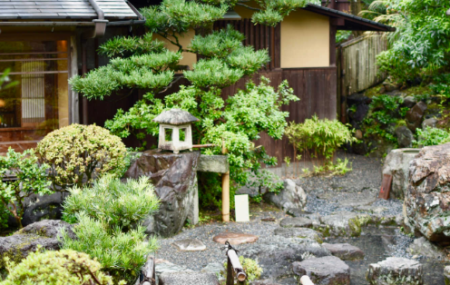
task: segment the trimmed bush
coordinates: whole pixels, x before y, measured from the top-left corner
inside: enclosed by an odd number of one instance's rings
[[[86,126],[82,125],[74,124],[49,133],[39,144],[36,149],[41,161],[51,166],[49,176],[54,184],[63,188],[63,190],[74,185],[81,187],[84,183],[91,184],[93,179],[108,173],[118,175],[122,174],[126,164],[125,158],[127,153],[126,148],[119,137],[110,134],[109,130],[93,125]]]
[[[77,252],[70,250],[63,250],[59,251],[36,252],[28,254],[28,257],[18,264],[8,261],[7,268],[9,272],[8,276],[0,285],[57,285],[61,284],[80,285],[92,284],[99,285],[113,285],[112,278],[106,275],[100,271],[101,266],[97,261],[90,259],[88,255],[83,253]],[[123,281],[119,284],[125,284]]]

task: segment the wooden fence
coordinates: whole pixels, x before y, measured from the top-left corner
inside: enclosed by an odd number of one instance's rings
[[[340,112],[341,114],[341,118],[345,118],[346,101],[346,97],[352,94],[360,92],[383,81],[386,78],[386,74],[380,74],[376,61],[376,56],[387,49],[387,39],[380,34],[372,34],[370,35],[364,35],[343,44],[338,47],[338,97],[342,103]]]

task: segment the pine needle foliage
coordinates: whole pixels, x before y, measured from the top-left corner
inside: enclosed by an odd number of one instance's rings
[[[271,87],[267,79],[261,78],[261,83],[257,85],[250,81],[244,90],[237,91],[226,100],[222,99],[222,90],[236,83],[245,76],[251,77],[270,61],[267,50],[259,50],[243,45],[244,35],[230,26],[217,32],[212,30],[214,22],[223,19],[225,13],[237,5],[247,7],[247,1],[237,0],[163,0],[160,5],[140,10],[147,20],[146,25],[149,33],[141,38],[134,37],[116,38],[109,41],[101,47],[101,52],[111,58],[109,65],[93,70],[84,77],[75,77],[70,80],[72,88],[90,99],[102,99],[121,89],[145,89],[147,93],[130,110],[119,110],[113,119],[106,122],[105,126],[115,134],[124,138],[132,135],[142,141],[142,148],[146,148],[146,139],[148,135],[158,135],[158,125],[151,121],[164,110],[178,108],[189,111],[201,121],[194,124],[193,135],[195,144],[221,144],[224,140],[229,154],[232,178],[237,186],[246,182],[248,174],[245,170],[249,168],[256,171],[264,164],[273,166],[277,161],[267,155],[262,147],[256,147],[252,141],[259,138],[259,133],[264,132],[277,139],[282,137],[288,113],[281,110],[282,105],[299,99],[293,95],[293,90],[284,82],[277,88]],[[255,23],[275,25],[291,12],[317,0],[277,0],[275,1],[260,1],[254,19]],[[180,69],[178,65],[182,57],[181,52],[198,54],[202,57],[194,66],[193,70],[184,70],[183,75],[190,83],[180,87],[179,91],[168,95],[161,99],[160,93],[168,89],[176,79],[174,73]],[[151,35],[158,35],[177,47],[176,52],[162,48],[160,42],[151,43]],[[181,44],[180,37],[193,30],[197,33],[189,44]],[[202,151],[209,154],[221,154],[221,147]]]
[[[145,177],[138,180],[128,180],[124,184],[117,178],[107,175],[96,181],[92,187],[76,188],[70,189],[71,195],[65,200],[63,218],[70,223],[79,223],[74,226],[74,232],[77,238],[73,240],[66,234],[63,235],[63,248],[86,253],[100,262],[104,270],[113,277],[115,281],[124,280],[129,284],[134,284],[140,269],[146,262],[146,256],[157,249],[157,242],[155,238],[146,239],[145,230],[140,224],[150,214],[157,210],[159,202],[154,192],[154,188]]]

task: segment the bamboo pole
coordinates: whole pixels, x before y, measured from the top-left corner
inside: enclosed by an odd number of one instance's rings
[[[224,222],[229,222],[230,220],[230,177],[229,170],[228,172],[223,174],[222,177],[222,218]],[[226,154],[227,152],[224,140],[222,140],[222,154]]]

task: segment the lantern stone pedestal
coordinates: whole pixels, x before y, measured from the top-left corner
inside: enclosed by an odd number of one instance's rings
[[[148,177],[155,186],[155,191],[161,202],[159,210],[155,214],[148,217],[144,225],[147,229],[146,233],[150,235],[155,234],[165,237],[171,236],[179,232],[182,228],[187,220],[192,224],[197,224],[199,217],[199,199],[198,194],[197,171],[204,172],[211,172],[224,173],[228,172],[228,168],[227,156],[218,155],[214,156],[207,156],[201,155],[198,151],[175,154],[170,152],[163,152],[156,150],[144,151],[139,158],[133,162],[123,178],[130,178],[137,179],[142,176]]]

